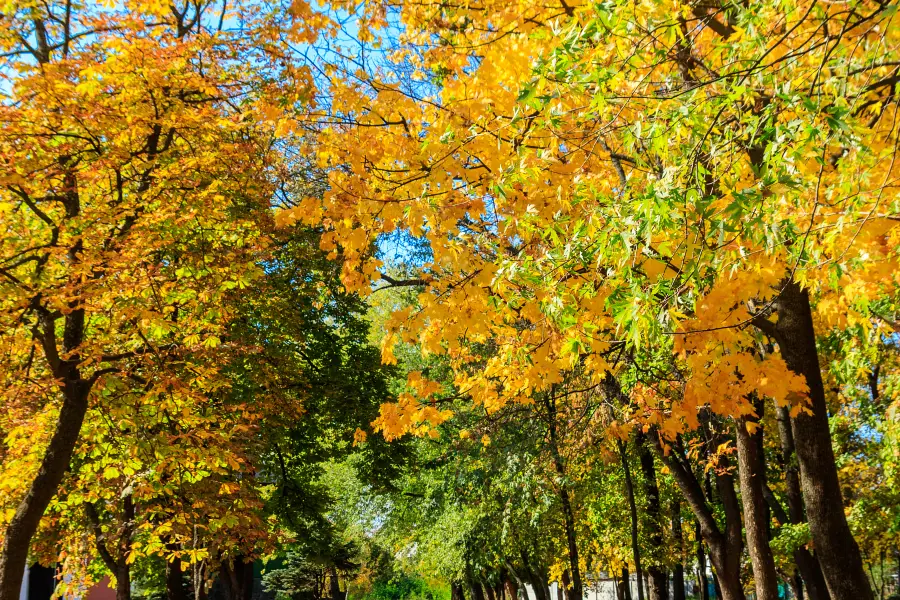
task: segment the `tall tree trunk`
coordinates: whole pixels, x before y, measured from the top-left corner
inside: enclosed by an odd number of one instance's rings
[[[463,587],[459,581],[452,581],[451,584],[451,600],[465,600],[463,591]]]
[[[761,426],[758,420],[745,417],[737,422],[735,427],[742,503],[748,551],[753,569],[756,600],[778,600],[778,584],[773,553],[769,545],[766,503],[763,491],[762,458],[759,454],[760,445],[758,441],[762,434]],[[757,402],[757,412],[761,414],[761,402]],[[752,434],[748,431],[748,427],[756,428]]]
[[[37,318],[32,328],[33,339],[40,348],[49,369],[58,383],[62,398],[62,402],[53,435],[42,457],[38,471],[7,525],[0,554],[0,600],[18,600],[25,570],[31,540],[47,507],[55,494],[69,464],[87,410],[90,391],[93,384],[102,373],[98,371],[86,379],[82,377],[80,352],[85,336],[85,311],[77,297],[68,303],[69,312],[64,316],[61,344],[57,334],[57,322],[61,317],[47,307],[48,301],[39,295],[32,300],[29,312]],[[67,159],[60,162],[65,171],[62,203],[65,213],[64,222],[80,216],[80,200],[76,172]],[[80,283],[83,274],[79,272],[83,242],[80,238],[67,249],[66,259],[69,266],[69,280],[75,284]]]
[[[181,567],[182,565],[181,560],[177,557],[166,561],[166,594],[167,600],[189,600],[187,590],[184,584],[184,575]]]
[[[683,538],[681,512],[680,503],[676,500],[673,504],[672,525],[674,541],[677,545],[678,561],[673,570],[673,592],[672,596],[673,600],[686,600],[686,594],[684,576],[683,545],[684,543]]]
[[[711,559],[716,571],[716,575],[721,591],[722,599],[727,600],[746,600],[740,576],[741,567],[742,539],[742,522],[738,499],[735,491],[734,478],[731,473],[724,470],[715,476],[716,490],[723,507],[725,515],[725,544],[716,551],[711,552]]]
[[[672,573],[672,596],[673,600],[686,600],[686,595],[684,573],[684,564],[679,563],[674,566]]]
[[[638,600],[644,600],[643,585],[643,572],[641,562],[638,528],[638,517],[634,492],[634,488],[627,456],[627,446],[621,439],[618,443],[619,447],[625,482],[626,494],[629,506],[631,525],[631,541],[633,557],[636,571]]]
[[[567,570],[564,570],[561,577],[562,581],[561,589],[563,593],[562,599],[567,600],[583,600],[583,599],[568,595],[570,594],[571,579]]]
[[[536,599],[537,600],[551,600],[547,594],[545,582],[542,581],[538,573],[532,566],[525,551],[521,551],[521,556],[523,563],[523,572],[531,586]]]
[[[699,521],[695,521],[695,537],[697,545],[698,583],[700,590],[699,600],[710,600],[709,595],[709,581],[707,573],[707,567],[706,556],[703,547],[703,543]]]
[[[712,575],[714,588],[716,597],[719,598],[724,597],[720,583],[719,579],[714,570]]]
[[[84,504],[86,514],[95,538],[95,544],[98,554],[108,569],[116,579],[116,600],[131,600],[130,563],[128,559],[131,550],[132,538],[135,526],[135,508],[131,494],[124,495],[123,502],[121,531],[112,551],[107,543],[107,537],[103,531],[99,513],[96,507],[90,503]]]
[[[569,488],[565,487],[561,490],[560,497],[563,510],[571,574],[571,584],[566,588],[572,600],[581,600],[583,597],[583,591],[574,521],[574,513],[572,509]]]
[[[507,559],[504,562],[506,566],[508,573],[511,577],[508,578],[509,582],[515,585],[517,592],[521,591],[522,595],[524,596],[525,600],[529,600],[527,593],[527,586],[530,582],[530,577],[527,573],[527,568],[521,570],[514,567],[511,561]]]
[[[667,454],[657,442],[655,446],[658,456],[669,467],[680,490],[699,523],[701,535],[707,541],[710,551],[710,558],[719,582],[722,600],[745,600],[740,574],[742,543],[742,522],[732,475],[723,469],[715,476],[717,490],[725,516],[725,532],[721,531],[703,493],[703,490],[684,458],[673,449]]]
[[[483,584],[482,586],[486,595],[487,600],[496,600],[493,588],[487,580],[483,580]]]
[[[55,494],[69,464],[88,406],[88,387],[81,382],[75,368],[74,373],[63,385],[63,400],[54,432],[41,461],[40,467],[6,528],[0,559],[0,600],[18,600],[31,540],[46,509]]]
[[[518,586],[516,581],[506,569],[503,573],[502,582],[505,588],[506,594],[508,596],[508,600],[518,600]]]
[[[223,562],[220,568],[220,578],[226,590],[229,600],[251,600],[252,596],[253,580],[253,562],[245,562],[241,555],[229,561],[227,560]]]
[[[205,560],[191,564],[191,579],[193,595],[193,600],[206,600],[207,596],[206,583],[205,584],[207,564]]]
[[[344,600],[346,597],[346,592],[340,591],[340,577],[336,567],[331,567],[329,570],[330,596],[331,600]]]
[[[795,570],[788,580],[793,596],[798,600],[804,600],[804,589],[803,585],[802,578],[798,570]]]
[[[805,377],[808,384],[811,414],[803,412],[790,420],[800,468],[800,479],[812,538],[831,598],[835,600],[872,600],[873,596],[863,565],[859,549],[846,520],[829,427],[827,406],[818,357],[808,292],[793,281],[786,281],[774,303],[778,314],[776,323],[760,318],[758,326],[777,341],[782,357],[792,371]]]
[[[571,574],[571,598],[578,600],[583,600],[583,587],[580,569],[580,564],[576,535],[574,514],[566,469],[559,449],[557,419],[557,408],[554,399],[549,396],[545,398],[545,403],[548,413],[550,448],[556,472],[560,479],[559,496],[563,512],[569,562],[569,570]]]
[[[631,576],[629,571],[627,567],[622,569],[621,582],[621,595],[624,600],[634,600],[631,592],[630,581]]]
[[[472,600],[485,600],[485,596],[482,587],[479,582],[473,579],[469,579],[468,584],[470,591]]]
[[[118,567],[119,567],[116,571],[116,600],[130,600],[131,596],[130,565],[123,561]]]
[[[783,524],[791,523],[798,524],[805,522],[805,517],[790,417],[788,407],[777,407],[776,414],[781,452],[779,462],[785,474],[788,508],[787,516],[773,494],[767,494],[767,499],[775,517]],[[794,560],[806,589],[806,594],[810,600],[829,600],[829,594],[820,563],[806,547],[796,549],[794,555]]]
[[[649,449],[643,432],[638,430],[636,434],[635,443],[639,456],[646,498],[645,512],[650,526],[649,541],[652,562],[648,568],[649,587],[649,600],[668,600],[668,575],[665,569],[660,567],[660,560],[664,553],[659,490],[657,483],[653,456]]]

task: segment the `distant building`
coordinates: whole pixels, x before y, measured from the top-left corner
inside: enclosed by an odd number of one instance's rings
[[[57,583],[57,573],[54,567],[45,567],[38,564],[26,568],[18,600],[50,600],[55,590]],[[83,599],[72,599],[75,600],[115,600],[116,596],[115,590],[110,585],[110,578],[107,576],[90,588]]]

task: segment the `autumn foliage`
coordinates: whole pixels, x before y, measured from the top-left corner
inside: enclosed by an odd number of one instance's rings
[[[636,574],[654,600],[668,599],[669,578],[695,562],[705,578],[708,557],[721,597],[775,599],[782,581],[816,599],[873,598],[873,551],[883,558],[897,547],[896,501],[875,490],[896,484],[898,300],[900,234],[897,5],[887,2],[624,2],[302,2],[290,3],[128,3],[113,6],[15,2],[2,9],[0,332],[2,432],[0,600],[14,599],[29,552],[76,574],[73,589],[105,570],[115,575],[120,600],[128,599],[131,564],[161,558],[190,572],[197,600],[217,575],[235,600],[249,593],[241,579],[249,561],[297,544],[302,527],[272,499],[285,497],[291,468],[357,452],[391,453],[382,442],[413,443],[423,471],[397,458],[383,493],[434,483],[421,473],[451,460],[475,479],[439,496],[443,513],[415,513],[437,527],[452,522],[471,537],[416,541],[423,562],[477,600],[515,594],[507,582],[540,590],[552,578],[579,600],[592,573]],[[368,365],[353,302],[364,302],[381,345],[381,366],[346,390],[348,353]],[[306,419],[320,429],[317,452],[279,436]],[[322,408],[321,421],[310,414],[315,398],[354,398],[356,410]],[[283,303],[289,290],[315,303],[295,313]],[[349,545],[321,570],[336,582]],[[331,332],[324,347],[303,339],[304,331]],[[618,485],[628,498],[627,510],[608,500]],[[341,373],[333,378],[296,376],[306,369]],[[431,562],[431,543],[454,558]],[[495,513],[508,520],[499,534],[489,517]],[[554,542],[525,544],[548,530]]]

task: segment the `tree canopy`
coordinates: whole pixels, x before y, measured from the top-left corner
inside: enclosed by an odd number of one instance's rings
[[[0,9],[0,401],[0,600],[15,600],[27,565],[56,564],[59,594],[78,594],[110,574],[119,600],[145,595],[249,600],[262,591],[276,597],[453,600],[582,600],[590,587],[612,585],[618,598],[774,600],[785,592],[813,600],[867,600],[900,593],[900,353],[900,122],[900,29],[895,1],[866,0],[531,2],[297,1],[90,2],[13,0]]]

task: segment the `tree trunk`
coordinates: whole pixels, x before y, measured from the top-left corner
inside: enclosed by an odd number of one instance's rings
[[[635,445],[638,451],[646,497],[646,504],[645,511],[650,528],[649,543],[651,554],[652,564],[648,567],[649,585],[649,600],[668,600],[668,575],[665,569],[659,566],[664,553],[661,520],[660,499],[653,456],[646,444],[645,435],[639,429],[636,434]]]
[[[684,573],[684,565],[679,563],[673,568],[672,581],[672,596],[673,600],[686,600],[686,595]]]
[[[489,582],[484,581],[483,588],[488,600],[496,600],[493,589]]]
[[[90,390],[99,372],[84,380],[80,369],[81,357],[79,351],[84,341],[85,331],[85,311],[77,298],[68,302],[69,311],[64,317],[61,345],[57,333],[57,318],[46,305],[46,300],[37,295],[29,309],[38,319],[32,328],[34,341],[41,349],[50,371],[58,382],[62,398],[62,403],[53,434],[41,460],[40,467],[7,525],[0,554],[0,600],[18,600],[32,538],[46,509],[56,492],[68,467],[87,410]],[[66,222],[80,215],[80,200],[76,175],[72,167],[63,162],[65,191],[62,200]],[[78,269],[84,242],[80,238],[66,250],[70,282],[80,282],[82,275]]]
[[[193,596],[193,600],[207,600],[207,593],[205,581],[206,569],[206,560],[191,564],[191,577]]]
[[[78,379],[77,369],[73,368],[74,376],[63,384],[63,400],[56,426],[37,473],[7,526],[0,555],[0,600],[18,600],[31,540],[47,507],[55,494],[69,464],[88,406],[88,386]]]
[[[347,595],[346,592],[340,590],[340,577],[336,567],[331,567],[329,570],[330,596],[331,600],[345,600]]]
[[[188,595],[187,590],[184,584],[184,578],[181,566],[181,560],[178,558],[174,558],[166,562],[166,592],[167,600],[188,600]]]
[[[714,588],[716,597],[720,598],[724,597],[720,583],[714,570],[712,575]]]
[[[795,571],[789,579],[789,584],[791,588],[792,593],[797,600],[804,600],[804,589],[801,575],[800,575],[799,571]]]
[[[505,572],[502,581],[506,591],[506,595],[508,596],[508,600],[518,600],[518,587],[517,582]]]
[[[473,580],[469,580],[468,584],[469,586],[472,600],[485,600],[485,596],[482,587],[478,582]]]
[[[519,587],[515,580],[509,574],[508,570],[504,570],[500,580],[505,590],[509,600],[519,600]]]
[[[547,595],[545,585],[540,579],[539,575],[537,573],[532,567],[524,550],[520,552],[523,563],[523,572],[531,586],[536,600],[551,600]]]
[[[131,596],[130,565],[123,560],[118,566],[115,574],[116,576],[116,600],[130,600]]]
[[[716,573],[721,589],[720,597],[724,600],[745,600],[740,575],[742,544],[742,522],[732,475],[724,470],[716,474],[716,483],[718,494],[725,514],[725,532],[721,531],[703,493],[702,488],[683,457],[677,456],[673,450],[667,454],[657,442],[655,446],[658,456],[669,468],[686,501],[697,519],[703,539],[707,541],[710,551],[710,559]]]
[[[674,540],[677,546],[678,561],[673,570],[673,591],[672,596],[673,600],[686,600],[686,594],[684,578],[683,543],[682,525],[680,503],[676,500],[673,504],[672,528]]]
[[[781,450],[780,463],[785,475],[788,506],[788,514],[783,516],[783,510],[774,495],[768,496],[770,508],[782,524],[792,523],[798,524],[806,521],[805,517],[789,411],[787,407],[777,407],[776,412]],[[829,600],[829,594],[821,566],[813,554],[803,546],[795,551],[794,560],[806,589],[806,594],[810,600]]]
[[[560,479],[559,497],[563,511],[569,562],[569,569],[571,576],[571,598],[578,600],[583,600],[583,590],[578,549],[575,528],[575,520],[565,466],[559,451],[557,424],[557,412],[555,402],[551,397],[545,397],[545,404],[548,411],[548,416],[550,440],[550,448],[556,472]]]
[[[626,568],[622,568],[622,577],[621,581],[620,588],[621,595],[624,600],[631,600],[633,599],[630,586],[630,571]]]
[[[626,446],[624,442],[618,441],[625,481],[626,494],[629,506],[631,525],[631,538],[632,550],[636,571],[638,600],[644,600],[643,587],[643,572],[641,562],[638,529],[638,517],[634,493],[634,489],[628,461]]]
[[[756,600],[778,600],[778,585],[774,559],[768,540],[768,528],[766,514],[766,504],[763,492],[764,483],[760,471],[762,458],[759,454],[758,438],[762,437],[762,430],[758,420],[745,417],[737,422],[735,427],[743,514],[747,543],[747,547],[753,569]],[[752,434],[748,431],[748,427],[755,427],[756,431]]]
[[[778,318],[777,322],[763,321],[759,328],[776,339],[783,359],[792,371],[805,377],[808,385],[811,414],[801,413],[791,419],[791,427],[800,469],[800,478],[812,539],[832,600],[873,600],[872,592],[868,582],[857,543],[853,537],[846,519],[829,428],[827,405],[819,363],[808,292],[793,281],[786,281],[775,302]]]
[[[509,560],[504,560],[508,573],[513,578],[508,578],[508,581],[515,586],[517,592],[521,591],[522,595],[524,596],[525,600],[529,600],[527,593],[527,589],[526,585],[530,582],[530,577],[527,573],[527,568],[521,572],[515,568]],[[513,600],[517,600],[515,596]]]
[[[566,486],[560,493],[560,498],[563,510],[571,574],[571,587],[567,586],[567,590],[572,600],[581,600],[583,597],[583,592],[578,553],[574,519],[574,513],[571,506],[570,492]]]
[[[240,556],[230,561],[223,561],[220,572],[222,582],[226,590],[229,600],[251,600],[252,596],[253,580],[253,562],[244,562],[243,557]]]
[[[703,544],[699,522],[695,521],[695,537],[697,545],[698,583],[700,590],[699,600],[710,600],[709,595],[709,582],[707,572],[707,567],[706,556],[703,548]]]
[[[715,476],[717,493],[724,509],[725,517],[725,544],[715,550],[711,547],[711,559],[716,570],[716,574],[722,593],[723,600],[745,600],[740,574],[741,570],[742,536],[742,522],[738,499],[735,491],[733,474],[724,470]]]
[[[462,585],[457,581],[453,581],[451,584],[451,600],[465,600]]]
[[[135,507],[130,493],[125,495],[123,499],[122,522],[119,537],[112,552],[109,548],[106,535],[103,531],[99,513],[94,504],[87,503],[83,506],[95,539],[95,546],[99,556],[107,568],[116,579],[116,600],[130,600],[131,596],[130,583],[130,563],[128,559],[131,550],[132,538],[135,526]]]

